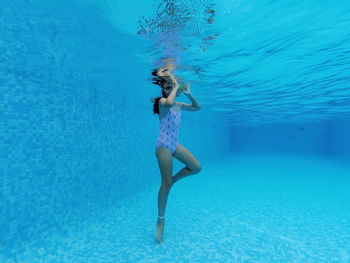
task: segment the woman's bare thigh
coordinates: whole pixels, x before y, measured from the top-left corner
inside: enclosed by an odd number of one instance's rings
[[[192,153],[187,150],[184,146],[179,143],[178,144],[177,148],[173,155],[175,158],[184,164],[192,171],[197,171],[201,169],[201,166],[197,159],[192,155]]]
[[[171,153],[169,149],[164,147],[158,147],[155,152],[157,157],[158,163],[160,170],[162,179],[162,183],[167,184],[171,183],[172,178],[173,164],[172,157]]]

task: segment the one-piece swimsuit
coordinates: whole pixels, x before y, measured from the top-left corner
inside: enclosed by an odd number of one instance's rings
[[[174,154],[178,145],[178,137],[179,131],[181,124],[181,111],[177,111],[174,109],[175,103],[168,111],[165,117],[161,118],[160,121],[160,131],[156,141],[155,148],[156,149],[161,146],[165,147],[169,149],[172,155]]]

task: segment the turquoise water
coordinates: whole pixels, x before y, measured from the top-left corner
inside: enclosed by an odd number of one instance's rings
[[[347,2],[289,1],[155,1],[127,2],[107,0],[72,1],[4,0],[0,9],[0,208],[0,262],[306,262],[350,262],[350,103],[349,7]],[[158,191],[160,184],[160,173],[154,150],[154,144],[159,132],[159,116],[153,114],[150,98],[161,95],[159,89],[151,83],[151,70],[160,65],[165,57],[172,57],[177,66],[176,74],[191,84],[191,90],[203,108],[197,112],[183,111],[179,140],[201,163],[201,172],[178,182],[171,191],[168,201],[163,245],[155,242]],[[173,158],[173,174],[185,165]],[[189,99],[183,95],[176,100],[190,103]]]

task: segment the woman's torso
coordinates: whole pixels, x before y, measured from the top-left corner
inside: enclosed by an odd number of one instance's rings
[[[179,131],[181,124],[181,110],[179,104],[175,103],[172,107],[166,108],[168,107],[161,107],[161,105],[159,111],[160,129],[158,139],[162,137],[171,137],[175,139],[177,139]]]

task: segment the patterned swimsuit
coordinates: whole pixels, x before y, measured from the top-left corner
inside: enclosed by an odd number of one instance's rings
[[[158,137],[156,141],[155,148],[156,149],[161,146],[165,147],[169,149],[172,155],[173,155],[178,145],[178,135],[181,123],[181,111],[178,111],[174,110],[173,105],[168,111],[166,115],[166,116],[161,119],[160,120],[160,131]]]

